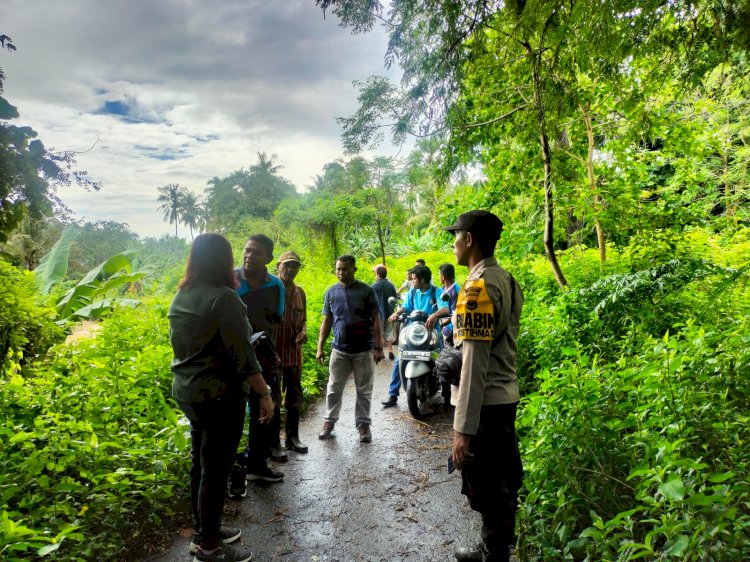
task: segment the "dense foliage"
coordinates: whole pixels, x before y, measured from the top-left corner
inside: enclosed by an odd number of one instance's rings
[[[0,523],[0,543],[5,560],[27,559],[50,554],[57,560],[133,559],[126,546],[135,546],[139,535],[172,514],[178,498],[174,495],[175,486],[184,486],[187,479],[185,453],[189,438],[171,399],[170,348],[167,336],[165,303],[155,302],[136,311],[123,309],[108,321],[95,340],[83,339],[74,343],[51,348],[32,374],[6,374],[0,395],[0,406],[5,420],[0,435],[3,453],[0,470],[4,476],[0,492],[3,508]]]
[[[748,337],[750,302],[747,272],[750,259],[747,228],[720,238],[697,229],[686,236],[691,251],[683,257],[644,268],[628,247],[616,258],[618,271],[591,279],[596,253],[591,251],[562,256],[571,274],[571,291],[551,297],[552,278],[536,260],[521,274],[527,298],[520,345],[521,371],[527,391],[520,420],[526,476],[519,549],[523,560],[746,560],[750,535],[747,414],[750,401]]]

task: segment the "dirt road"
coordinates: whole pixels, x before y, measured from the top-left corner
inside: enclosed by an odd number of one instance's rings
[[[286,475],[283,483],[260,485],[249,483],[247,497],[239,502],[227,501],[225,525],[240,527],[243,533],[241,544],[252,549],[258,561],[304,561],[327,562],[376,561],[452,561],[455,546],[473,544],[478,540],[479,517],[468,508],[466,500],[460,493],[459,472],[447,475],[447,460],[451,435],[450,414],[443,412],[439,395],[435,400],[435,414],[419,423],[409,415],[403,394],[396,408],[383,409],[379,401],[387,392],[391,363],[387,359],[376,371],[372,410],[372,443],[360,445],[354,422],[355,389],[351,380],[345,391],[342,411],[333,439],[322,441],[317,438],[324,416],[323,400],[319,400],[306,414],[300,426],[301,440],[311,448],[306,456],[289,452],[289,462],[277,465]],[[187,551],[189,539],[176,529],[174,541],[168,553],[150,561],[173,562],[192,560]]]

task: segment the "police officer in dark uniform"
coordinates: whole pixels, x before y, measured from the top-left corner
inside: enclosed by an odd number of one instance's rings
[[[523,297],[520,289],[514,278],[498,264],[493,254],[504,224],[493,214],[479,209],[460,214],[455,224],[444,229],[455,235],[454,252],[458,265],[468,266],[470,272],[459,294],[453,319],[455,342],[462,347],[462,367],[459,387],[452,387],[452,402],[455,406],[452,461],[462,474],[462,493],[468,497],[471,508],[482,515],[481,543],[473,547],[456,550],[456,559],[492,562],[508,561],[515,539],[515,518],[523,473],[515,428],[516,411],[519,400],[519,389],[516,374],[516,347]]]

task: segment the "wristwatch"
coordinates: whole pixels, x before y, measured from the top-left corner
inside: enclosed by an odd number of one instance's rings
[[[267,396],[271,396],[272,392],[270,386],[266,385],[266,391],[262,393],[259,393],[259,396],[262,398]]]

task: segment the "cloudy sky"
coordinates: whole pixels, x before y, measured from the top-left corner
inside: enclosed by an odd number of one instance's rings
[[[374,74],[388,75],[382,65],[387,40],[381,29],[354,37],[329,13],[325,19],[313,0],[157,0],[3,0],[0,34],[11,36],[17,52],[0,51],[0,65],[6,73],[4,97],[19,109],[18,124],[33,126],[46,146],[57,151],[77,151],[78,166],[104,185],[99,193],[89,193],[76,186],[60,188],[58,193],[81,219],[126,221],[140,236],[156,236],[173,231],[156,209],[157,186],[176,182],[202,196],[207,180],[253,164],[259,151],[277,155],[283,174],[302,191],[326,163],[342,156],[339,128],[333,117],[347,115],[356,108],[356,92],[351,83]],[[382,153],[394,150],[384,145]]]

